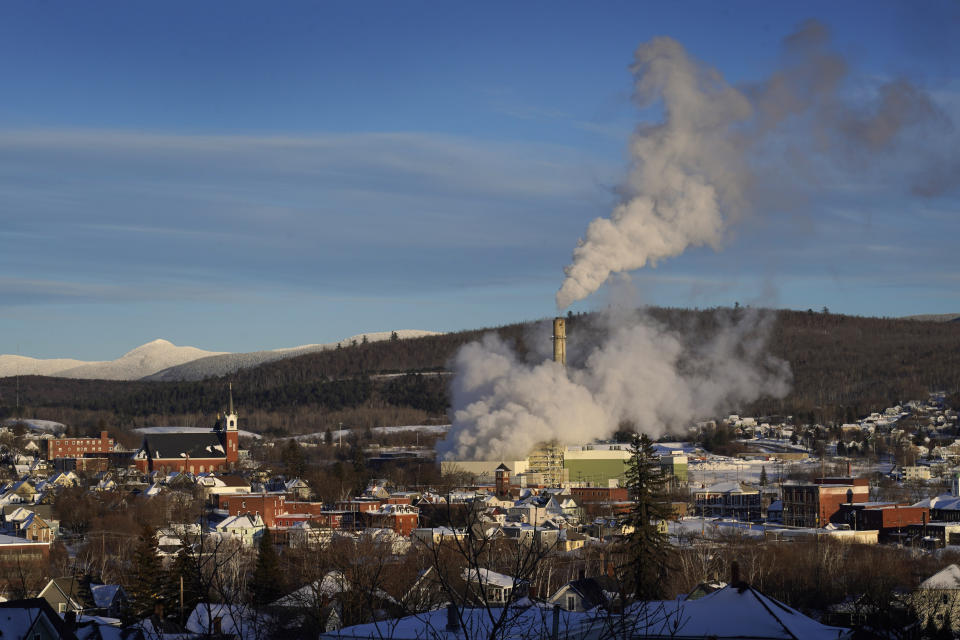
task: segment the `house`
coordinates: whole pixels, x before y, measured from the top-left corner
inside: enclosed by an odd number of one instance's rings
[[[243,546],[250,547],[254,545],[259,539],[265,527],[264,521],[261,516],[245,514],[246,515],[231,516],[221,522],[214,527],[217,532],[229,535],[240,541]]]
[[[257,640],[266,637],[272,621],[269,616],[258,613],[244,605],[238,604],[218,604],[202,602],[198,604],[189,616],[185,625],[187,631],[193,634],[200,634],[204,637],[233,638],[240,640]]]
[[[239,476],[235,475],[225,475],[217,476],[210,474],[202,474],[197,480],[197,484],[201,489],[202,496],[207,502],[216,503],[216,496],[227,494],[249,494],[251,490],[250,482]]]
[[[953,632],[960,630],[960,568],[955,564],[951,564],[922,582],[910,597],[910,603],[920,622],[922,627],[926,627],[932,622],[936,628],[942,629],[945,623],[949,623],[950,627]]]
[[[629,630],[631,637],[658,638],[692,638],[772,640],[779,639],[829,640],[851,638],[852,632],[848,629],[825,625],[776,600],[765,595],[745,583],[734,580],[732,584],[693,600],[683,599],[637,603],[628,608],[624,617],[630,626]]]
[[[55,611],[60,614],[70,611],[78,613],[90,608],[85,587],[75,577],[52,578],[37,596],[44,599],[51,607]]]
[[[285,486],[285,490],[290,500],[305,500],[309,499],[312,493],[312,489],[307,482],[300,478],[296,478],[286,482]]]
[[[123,587],[119,585],[107,584],[90,584],[89,589],[93,605],[93,612],[97,615],[104,616],[108,618],[120,618],[128,605],[129,599]]]
[[[585,577],[582,570],[580,577],[562,586],[551,596],[547,600],[548,604],[559,606],[567,611],[575,611],[579,612],[588,611],[597,607],[608,607],[611,603],[619,601],[620,587],[618,582],[609,576]]]
[[[22,599],[0,603],[0,628],[3,632],[3,640],[78,640],[73,630],[69,626],[43,598]]]
[[[5,493],[4,497],[10,496],[9,502],[32,503],[37,495],[36,486],[28,479],[23,479],[13,484]]]
[[[51,524],[34,513],[22,523],[22,529],[27,540],[47,543],[52,542],[55,538],[55,529]]]
[[[462,577],[468,586],[468,598],[477,603],[488,605],[500,605],[507,604],[521,597],[526,597],[528,581],[522,579],[518,579],[483,568],[464,568]]]

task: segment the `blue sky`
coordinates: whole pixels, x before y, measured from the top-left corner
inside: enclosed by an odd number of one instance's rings
[[[776,69],[781,39],[809,17],[823,21],[850,69],[843,91],[852,104],[889,79],[906,78],[931,98],[940,119],[930,145],[904,140],[876,159],[826,165],[797,159],[765,167],[763,196],[749,217],[731,228],[722,251],[696,249],[631,275],[647,303],[683,306],[751,304],[888,316],[960,311],[960,264],[954,248],[960,229],[956,124],[960,124],[959,11],[957,3],[545,3],[227,3],[9,3],[0,10],[0,68],[4,82],[0,111],[0,353],[108,360],[156,337],[218,351],[242,351],[330,341],[361,332],[406,328],[457,330],[549,316],[571,251],[591,220],[609,213],[626,169],[628,137],[640,121],[658,117],[632,106],[629,64],[638,43],[668,34],[735,85],[753,84]],[[909,187],[939,171],[948,186],[931,195],[915,196]],[[605,304],[602,292],[575,306],[578,311]]]

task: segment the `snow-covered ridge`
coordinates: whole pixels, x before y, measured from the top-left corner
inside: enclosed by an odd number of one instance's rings
[[[242,353],[235,353],[206,357],[164,370],[143,378],[147,380],[180,381],[200,380],[207,377],[224,375],[235,372],[240,369],[255,366],[269,362],[335,348],[349,346],[355,342],[360,345],[365,337],[370,342],[389,340],[393,332],[387,331],[355,335],[338,342],[319,344],[304,345],[289,348]],[[409,339],[439,334],[437,332],[418,330],[396,330],[399,339]]]
[[[37,375],[84,379],[129,380],[196,380],[211,376],[228,374],[243,368],[290,357],[363,342],[364,336],[368,342],[389,340],[394,332],[387,331],[356,335],[334,343],[302,345],[294,347],[245,353],[212,352],[189,346],[177,346],[166,340],[158,339],[131,350],[116,360],[91,362],[72,359],[39,359],[16,355],[0,355],[0,378],[21,375]],[[414,330],[397,330],[397,336],[402,339],[413,338],[437,334],[437,332]]]
[[[9,355],[0,355],[0,377],[7,377],[17,375],[40,375],[84,379],[135,380],[164,369],[200,358],[216,355],[223,352],[211,352],[192,347],[175,345],[166,340],[158,339],[135,348],[115,360],[88,362],[71,359],[39,359]]]

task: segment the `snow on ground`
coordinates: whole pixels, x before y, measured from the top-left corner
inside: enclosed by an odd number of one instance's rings
[[[47,420],[29,419],[9,419],[4,421],[3,425],[9,427],[18,422],[22,422],[33,430],[57,435],[61,434],[66,430],[66,426],[61,423]]]
[[[427,433],[443,434],[447,432],[451,425],[448,424],[444,425],[413,425],[399,426],[375,427],[371,429],[372,432],[381,434],[416,431]],[[298,441],[307,441],[315,439],[321,439],[325,436],[325,432],[321,431],[295,436],[294,439]],[[335,439],[348,436],[352,430],[350,429],[338,429],[336,430],[331,430],[331,437]]]
[[[180,433],[207,433],[211,431],[211,428],[201,427],[173,426],[162,426],[158,427],[147,427],[135,428],[131,430],[136,433],[145,434]],[[244,430],[238,430],[239,436],[260,439],[263,437],[259,434]]]

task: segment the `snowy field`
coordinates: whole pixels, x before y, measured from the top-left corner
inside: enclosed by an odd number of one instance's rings
[[[182,433],[207,433],[211,431],[211,428],[199,427],[173,426],[167,426],[163,427],[145,427],[132,429],[131,431],[136,433],[143,434]],[[261,439],[262,435],[244,430],[238,430],[239,436]]]
[[[451,425],[448,424],[444,425],[416,425],[400,426],[378,427],[372,428],[371,431],[376,434],[384,434],[415,431],[416,432],[436,434],[443,434],[447,432]],[[295,436],[294,439],[298,441],[323,440],[325,433],[321,431]],[[331,430],[331,435],[334,440],[343,437],[347,437],[351,433],[352,429],[339,429],[335,430]]]
[[[4,426],[10,427],[17,422],[22,422],[28,426],[31,430],[58,435],[64,433],[66,429],[65,425],[61,423],[52,421],[35,419],[9,419],[3,422]]]

